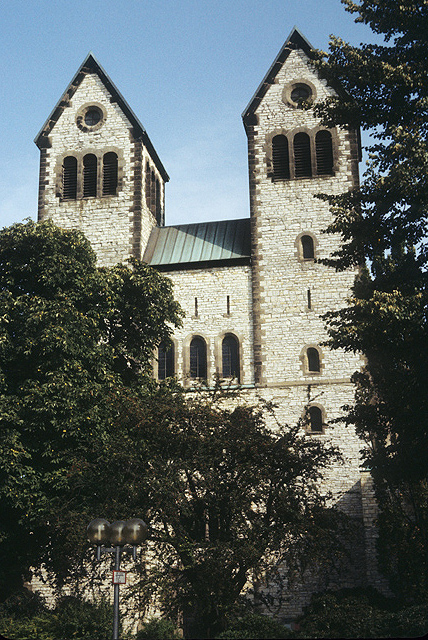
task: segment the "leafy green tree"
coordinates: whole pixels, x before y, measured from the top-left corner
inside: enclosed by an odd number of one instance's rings
[[[338,197],[322,196],[331,203],[335,218],[327,231],[342,234],[344,245],[328,263],[340,270],[352,266],[361,267],[348,308],[328,316],[331,345],[366,355],[366,367],[354,376],[357,387],[355,405],[346,416],[366,443],[364,458],[374,477],[380,508],[380,559],[394,589],[403,596],[418,598],[427,593],[428,554],[428,399],[425,368],[428,361],[427,284],[427,261],[426,228],[428,208],[428,3],[408,0],[362,0],[358,2],[342,0],[348,11],[356,15],[356,21],[369,25],[382,43],[352,46],[337,38],[331,40],[329,53],[319,64],[327,78],[338,83],[344,89],[317,110],[327,125],[360,126],[371,134],[374,143],[368,149],[368,165],[360,189]]]
[[[130,267],[119,265],[110,269],[97,268],[95,255],[86,239],[79,232],[61,230],[50,223],[37,224],[29,222],[4,229],[0,232],[0,459],[0,594],[4,596],[20,583],[24,570],[43,561],[49,562],[55,552],[55,540],[61,535],[55,510],[58,504],[65,506],[70,498],[70,470],[93,459],[95,442],[103,440],[114,422],[122,395],[143,385],[151,366],[150,359],[154,347],[162,340],[167,340],[174,326],[180,322],[180,309],[173,299],[170,281],[136,260]],[[61,576],[58,551],[55,566]]]
[[[101,515],[111,520],[144,517],[150,528],[152,562],[141,568],[139,601],[144,605],[155,599],[170,619],[182,613],[199,621],[198,637],[213,636],[239,602],[248,579],[260,575],[284,561],[290,572],[303,571],[316,558],[318,568],[329,570],[330,551],[341,520],[317,489],[323,471],[338,455],[334,449],[299,434],[299,426],[271,431],[262,417],[271,407],[251,408],[218,392],[186,392],[174,382],[157,383],[149,374],[152,349],[162,340],[167,340],[174,324],[180,321],[179,308],[172,298],[170,281],[135,260],[130,268],[98,269],[88,242],[79,232],[59,230],[50,223],[17,225],[0,232],[0,412],[2,435],[0,446],[0,502],[1,514],[0,562],[3,597],[19,586],[25,569],[43,564],[58,587],[72,579],[75,588],[98,575],[88,563],[93,554],[85,540],[85,529],[90,520]]]
[[[155,599],[167,617],[174,619],[183,614],[189,625],[187,632],[190,637],[211,637],[222,628],[225,620],[238,606],[248,580],[268,574],[284,561],[284,570],[301,572],[316,561],[320,570],[329,570],[330,552],[335,544],[336,561],[341,549],[337,546],[339,514],[327,508],[318,488],[323,471],[337,456],[337,452],[319,441],[299,435],[299,427],[281,428],[274,432],[266,426],[263,414],[267,407],[254,408],[238,404],[235,399],[207,393],[186,392],[167,382],[125,406],[119,420],[120,430],[112,431],[108,445],[109,457],[105,457],[105,447],[99,449],[104,465],[97,462],[74,476],[79,502],[95,500],[105,517],[126,518],[141,513],[150,527],[150,560],[141,574],[139,600],[146,606]]]

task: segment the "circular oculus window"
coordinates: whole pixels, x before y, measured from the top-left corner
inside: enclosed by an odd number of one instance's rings
[[[300,108],[304,102],[308,103],[314,101],[316,94],[316,89],[310,82],[300,81],[297,80],[287,85],[283,91],[282,98],[285,103],[295,108]]]
[[[104,108],[101,107],[101,105],[93,105],[86,105],[79,109],[76,119],[76,123],[79,129],[80,129],[84,132],[91,132],[96,130],[101,127],[105,120],[106,115]]]
[[[89,108],[86,112],[84,116],[84,121],[87,126],[92,127],[96,125],[100,122],[102,118],[102,114],[98,108]]]
[[[312,90],[308,85],[304,84],[298,84],[292,89],[290,96],[292,101],[297,104],[301,104],[302,102],[307,101],[311,98],[312,94]]]

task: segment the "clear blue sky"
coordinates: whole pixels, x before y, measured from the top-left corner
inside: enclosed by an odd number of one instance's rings
[[[0,162],[0,227],[27,217],[36,218],[39,152],[33,140],[88,52],[92,51],[144,125],[170,176],[166,194],[166,224],[196,221],[244,217],[248,216],[248,185],[245,135],[241,114],[295,24],[316,48],[326,49],[331,32],[353,43],[374,39],[365,26],[356,25],[339,0],[121,0],[14,0],[0,4],[2,79],[0,119],[3,151]]]

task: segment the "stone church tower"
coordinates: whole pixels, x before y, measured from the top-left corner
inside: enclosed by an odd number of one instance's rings
[[[153,226],[164,223],[164,186],[168,176],[144,128],[110,79],[93,56],[89,53],[35,140],[41,152],[39,199],[39,220],[50,218],[61,227],[81,229],[91,242],[101,264],[114,264],[125,260],[131,255],[140,258]]]
[[[215,374],[240,386],[243,397],[254,403],[261,399],[276,402],[279,421],[294,425],[308,410],[307,436],[325,439],[342,449],[345,463],[332,470],[324,480],[326,490],[332,491],[339,506],[365,525],[366,541],[355,574],[339,584],[346,587],[376,580],[365,558],[373,553],[373,504],[359,466],[360,441],[352,431],[336,421],[343,405],[353,401],[352,373],[362,365],[358,357],[325,347],[326,334],[322,317],[326,312],[345,306],[356,272],[339,273],[317,262],[340,248],[340,238],[323,232],[333,218],[326,203],[316,197],[318,193],[340,194],[358,186],[359,141],[357,131],[322,127],[311,106],[335,92],[318,73],[311,59],[312,47],[297,29],[293,29],[242,116],[248,140],[250,215],[247,219],[164,226],[164,191],[168,176],[142,125],[92,54],[87,57],[35,140],[41,151],[39,220],[51,219],[62,228],[80,228],[91,241],[101,265],[112,265],[135,255],[171,277],[176,297],[186,314],[183,326],[174,335],[172,349],[159,348],[153,372],[160,379],[174,374],[189,388],[198,379],[212,381]],[[304,601],[304,596],[284,610],[284,615],[295,615]]]

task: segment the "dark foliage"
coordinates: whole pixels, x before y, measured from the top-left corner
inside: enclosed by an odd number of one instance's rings
[[[426,597],[428,568],[428,389],[424,367],[428,357],[428,283],[426,231],[428,208],[428,39],[428,6],[425,2],[366,0],[358,2],[342,0],[348,10],[356,15],[356,21],[369,25],[375,33],[386,38],[383,43],[352,46],[335,37],[331,42],[329,55],[319,65],[328,78],[339,82],[344,91],[317,109],[325,123],[368,129],[375,142],[368,150],[368,166],[360,189],[340,196],[323,196],[330,202],[335,218],[327,232],[342,234],[344,245],[328,262],[339,270],[352,266],[361,267],[348,308],[327,317],[332,346],[366,355],[366,367],[354,376],[357,390],[355,407],[348,409],[347,422],[354,425],[365,444],[364,459],[374,478],[380,507],[380,531],[379,546],[381,565],[397,594],[415,601]]]
[[[350,589],[315,595],[299,622],[300,630],[297,636],[303,638],[370,638],[421,637],[427,633],[428,627],[428,608],[426,604],[408,608],[403,607],[399,602],[387,599],[373,589]]]
[[[172,326],[180,321],[179,308],[172,298],[171,283],[145,265],[134,261],[132,267],[118,266],[111,269],[97,269],[95,256],[88,242],[79,232],[61,230],[50,223],[37,224],[30,222],[3,229],[0,233],[0,505],[2,515],[0,527],[0,599],[19,588],[31,565],[38,566],[42,561],[59,579],[72,568],[73,548],[80,550],[84,534],[81,519],[88,515],[83,504],[74,513],[71,506],[76,501],[69,479],[81,467],[94,461],[99,452],[98,448],[115,421],[123,395],[145,384],[154,346],[169,336]],[[60,519],[69,507],[68,521]]]

